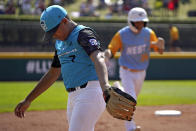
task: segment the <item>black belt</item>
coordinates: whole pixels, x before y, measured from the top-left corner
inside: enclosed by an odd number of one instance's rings
[[[85,88],[87,86],[88,82],[78,87],[74,88],[68,88],[66,89],[68,93],[69,91],[69,93],[75,91],[79,89]]]

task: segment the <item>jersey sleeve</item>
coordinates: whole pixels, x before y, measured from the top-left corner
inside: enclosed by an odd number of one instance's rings
[[[150,44],[151,42],[150,47],[153,48],[154,51],[158,51],[158,47],[154,44],[151,43],[156,42],[157,42],[158,39],[154,31],[152,29],[150,32]]]
[[[90,55],[91,53],[97,50],[101,50],[100,41],[98,38],[98,36],[93,30],[89,29],[85,29],[87,28],[84,29],[79,32],[78,38],[78,42],[83,48],[90,57]]]
[[[122,49],[122,43],[121,39],[120,34],[118,31],[113,37],[110,43],[109,42],[108,49],[112,50],[111,51],[113,56],[114,56],[116,52]]]
[[[51,66],[52,67],[56,68],[60,68],[61,66],[57,53],[57,51],[55,51],[55,56],[54,54],[53,60]]]

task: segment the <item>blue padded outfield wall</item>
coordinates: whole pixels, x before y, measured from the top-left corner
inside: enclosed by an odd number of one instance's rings
[[[1,52],[0,55],[0,81],[36,81],[40,79],[43,75],[50,67],[52,61],[53,55],[53,53],[47,53],[49,52],[42,53],[30,52],[32,53],[14,52],[11,53]],[[181,80],[185,79],[187,80],[192,79],[196,79],[196,53],[190,52],[186,52],[177,53],[167,52],[163,54],[165,55],[160,55],[156,53],[151,53],[151,58],[149,67],[147,71],[147,75],[146,79],[149,80]],[[118,59],[119,55],[117,55],[116,58],[112,59],[107,65],[108,67],[109,77],[111,80],[115,80],[119,79],[119,73],[118,69],[119,69],[117,57]]]

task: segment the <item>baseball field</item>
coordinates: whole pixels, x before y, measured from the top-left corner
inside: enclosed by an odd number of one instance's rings
[[[150,80],[144,82],[143,87],[138,99],[138,105],[135,114],[135,119],[136,123],[142,127],[142,131],[195,131],[196,129],[196,87],[196,80],[180,80],[176,81],[172,80],[163,80],[165,81],[157,80],[156,81]],[[33,102],[28,110],[24,119],[20,119],[15,117],[13,112],[15,107],[18,102],[25,98],[25,97],[33,88],[37,82],[0,82],[0,131],[44,131],[42,130],[51,131],[68,131],[68,125],[66,119],[66,114],[67,92],[66,92],[62,81],[58,81],[50,88],[46,92],[40,96]],[[124,130],[123,121],[111,118],[105,111],[96,125],[95,131],[115,131]],[[178,116],[157,116],[153,113],[157,110],[176,110],[181,111],[182,114]]]

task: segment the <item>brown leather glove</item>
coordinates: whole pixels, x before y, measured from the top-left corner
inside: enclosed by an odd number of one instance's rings
[[[105,89],[103,94],[106,104],[106,108],[110,115],[111,115],[115,118],[124,120],[131,121],[135,110],[135,107],[137,103],[135,99],[130,95],[122,91],[118,88],[114,87],[109,88]]]

